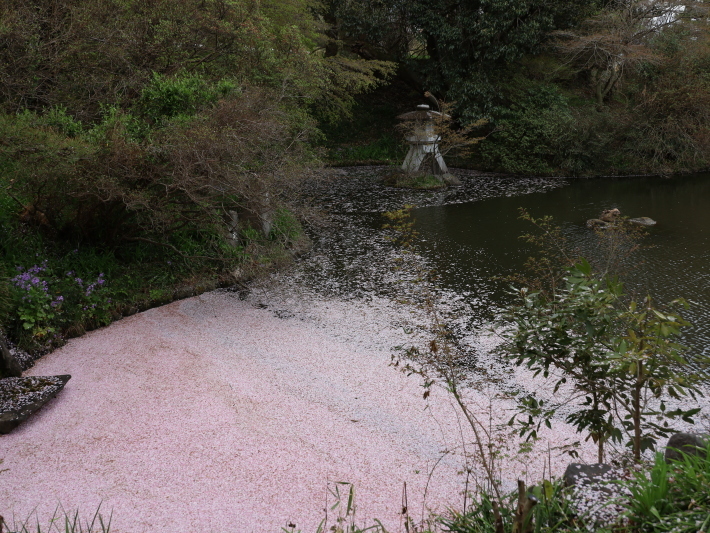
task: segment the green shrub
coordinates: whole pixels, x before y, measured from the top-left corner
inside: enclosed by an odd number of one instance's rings
[[[273,220],[270,236],[271,239],[279,241],[285,244],[293,243],[302,235],[303,229],[299,221],[292,212],[284,208],[281,208],[276,210]]]
[[[61,342],[64,334],[71,327],[108,324],[112,320],[109,312],[111,305],[110,293],[106,288],[106,281],[102,272],[93,280],[83,279],[74,271],[69,271],[61,275],[54,272],[46,260],[27,268],[17,266],[18,274],[11,279],[11,293],[15,303],[16,316],[9,324],[21,345],[31,350],[37,350],[49,348]]]
[[[480,156],[485,166],[509,173],[545,175],[554,174],[559,163],[559,140],[572,125],[573,119],[567,100],[554,86],[540,85],[529,89],[514,98],[508,108],[499,108],[494,114],[493,124],[495,128],[480,145]]]
[[[532,522],[530,531],[571,532],[589,531],[579,519],[577,510],[572,506],[562,481],[552,483],[546,480],[540,484],[529,488],[528,493],[532,495],[538,502],[532,510],[531,517]],[[496,522],[494,507],[494,498],[490,495],[485,490],[466,512],[453,512],[449,518],[443,519],[443,523],[451,533],[499,533],[500,529]],[[513,526],[518,499],[518,492],[514,491],[504,498],[504,505],[499,510],[502,521],[502,531],[514,531]]]
[[[182,116],[189,117],[195,115],[198,111],[210,107],[220,98],[232,96],[238,93],[239,87],[231,80],[225,77],[215,84],[209,83],[204,77],[193,74],[186,74],[170,77],[155,73],[150,82],[144,87],[136,104],[136,108],[141,117],[149,123],[159,125],[170,119]]]
[[[683,460],[667,464],[662,453],[657,453],[650,472],[640,472],[627,484],[630,490],[630,496],[627,503],[629,509],[627,517],[637,530],[642,531],[689,533],[708,531],[710,527],[710,447],[696,455],[685,455]]]

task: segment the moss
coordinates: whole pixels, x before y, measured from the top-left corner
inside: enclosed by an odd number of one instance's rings
[[[446,184],[442,177],[429,174],[415,173],[417,174],[410,174],[400,171],[389,174],[384,177],[385,184],[393,187],[426,190],[433,190],[445,188]]]

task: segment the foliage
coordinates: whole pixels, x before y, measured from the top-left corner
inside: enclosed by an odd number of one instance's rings
[[[566,99],[554,85],[538,85],[523,91],[518,96],[512,96],[510,104],[495,114],[495,127],[482,144],[479,153],[486,167],[519,174],[551,175],[561,166],[560,155],[565,134],[574,122],[570,107]]]
[[[627,443],[638,461],[644,450],[654,448],[657,438],[672,433],[666,419],[681,417],[687,421],[700,409],[677,409],[667,412],[665,403],[669,397],[677,400],[682,396],[693,398],[701,393],[696,378],[688,370],[684,347],[674,341],[681,328],[688,325],[678,314],[657,309],[648,296],[640,303],[625,299],[622,284],[608,272],[595,273],[588,262],[582,260],[570,267],[561,281],[556,270],[548,271],[549,284],[544,290],[516,289],[517,301],[501,316],[507,330],[501,353],[519,365],[524,364],[533,374],[551,380],[552,399],[537,398],[533,393],[520,397],[521,419],[513,417],[510,424],[520,423],[520,434],[533,438],[542,423],[550,427],[561,405],[575,408],[565,419],[580,431],[585,431],[598,446],[599,462],[603,460],[605,442],[610,440],[621,442],[625,431],[629,438]],[[541,265],[546,268],[555,263],[548,257]]]
[[[58,235],[54,230],[29,217],[23,221],[18,218],[17,203],[0,188],[0,205],[6,206],[0,211],[0,273],[8,273],[1,288],[7,291],[7,305],[3,310],[3,328],[16,344],[24,349],[35,352],[62,344],[67,337],[75,336],[120,317],[178,298],[189,296],[252,275],[288,258],[287,248],[302,241],[301,227],[296,218],[284,210],[276,210],[272,234],[268,237],[257,230],[240,229],[240,240],[228,239],[219,227],[212,232],[207,228],[184,227],[164,236],[163,246],[140,239],[117,239],[113,242]],[[25,315],[33,326],[25,330],[20,315]],[[16,282],[25,285],[24,289],[11,282],[10,277],[18,278]],[[29,272],[32,276],[25,280],[20,279]]]
[[[655,167],[667,172],[690,168],[706,167],[709,161],[710,139],[704,126],[710,116],[710,79],[707,74],[710,63],[710,42],[707,31],[696,31],[682,26],[668,31],[653,41],[654,48],[663,60],[654,68],[645,70],[637,82],[638,90],[632,96],[636,108],[628,134],[628,157],[632,163],[642,168]]]
[[[212,243],[204,257],[230,262],[231,225],[238,216],[248,225],[268,227],[265,217],[289,203],[308,168],[318,164],[317,153],[309,143],[319,136],[312,115],[316,109],[332,120],[347,113],[355,95],[379,84],[391,70],[390,64],[341,57],[328,59],[317,51],[328,40],[321,30],[311,0],[264,1],[143,2],[112,0],[25,3],[13,0],[0,6],[0,57],[4,66],[0,79],[0,134],[5,141],[0,148],[1,183],[20,210],[21,219],[49,238],[125,249],[127,243],[138,242],[178,250],[186,232],[198,240]]]
[[[62,276],[56,275],[45,261],[28,268],[17,266],[18,274],[11,279],[16,315],[15,320],[9,322],[11,330],[24,346],[35,350],[48,348],[60,341],[62,332],[74,325],[106,325],[111,318],[109,311],[111,304],[110,292],[106,290],[104,274],[100,273],[94,281],[90,282],[78,277],[74,271],[68,271]]]
[[[506,78],[500,74],[524,55],[538,50],[546,38],[546,32],[573,24],[593,7],[596,2],[580,1],[569,2],[528,0],[522,1],[479,0],[467,2],[448,0],[403,2],[399,0],[352,2],[333,0],[330,4],[339,35],[364,57],[375,57],[399,61],[403,66],[409,79],[414,80],[422,94],[427,89],[443,100],[459,102],[463,115],[468,121],[489,110],[498,100],[496,94]]]
[[[274,216],[272,227],[269,237],[274,240],[281,242],[285,245],[293,244],[303,233],[303,229],[300,223],[293,213],[283,208],[277,210]]]
[[[160,120],[162,127],[153,131],[150,144],[138,142],[132,133],[133,117],[114,111],[85,135],[71,140],[46,127],[43,118],[29,113],[17,117],[1,116],[0,127],[8,140],[0,149],[0,163],[14,179],[10,183],[10,192],[21,206],[32,210],[39,225],[58,234],[112,244],[138,239],[148,239],[167,246],[166,239],[189,224],[197,231],[224,233],[227,215],[230,210],[258,211],[265,195],[270,193],[275,203],[297,183],[296,177],[313,158],[305,143],[312,125],[306,117],[287,113],[271,91],[251,88],[237,96],[221,99],[193,116],[175,120],[174,113],[183,114],[195,100],[192,95],[187,103],[168,98],[147,99],[154,104],[151,119]]]
[[[427,90],[448,101],[457,101],[454,118],[467,125],[485,116],[490,122],[477,134],[488,136],[465,163],[476,168],[523,174],[578,175],[664,173],[704,169],[708,166],[710,147],[707,128],[710,88],[707,76],[708,40],[706,3],[647,1],[573,2],[515,2],[515,6],[499,2],[398,2],[354,2],[332,1],[331,33],[338,36],[341,50],[348,48],[361,56],[398,61],[398,79],[407,81],[421,97]]]
[[[568,63],[588,73],[588,78],[597,105],[602,106],[625,77],[662,60],[651,45],[653,38],[664,32],[666,28],[678,24],[681,19],[690,19],[699,15],[699,9],[704,7],[702,3],[682,1],[614,0],[606,3],[598,13],[584,21],[579,28],[569,31],[556,31],[557,47]]]
[[[31,516],[19,523],[15,522],[14,524],[4,523],[0,518],[0,524],[4,525],[7,529],[8,533],[29,533],[33,532],[40,533],[109,533],[111,530],[112,512],[109,516],[107,521],[100,513],[101,506],[99,505],[90,520],[86,519],[83,523],[79,517],[79,511],[72,513],[65,511],[60,505],[56,508],[51,518],[48,522],[46,526],[40,524],[38,515],[36,518],[36,524],[30,524]]]
[[[520,530],[538,531],[567,532],[588,531],[583,522],[585,517],[578,516],[578,511],[572,506],[563,481],[551,482],[546,480],[541,483],[527,488],[527,492],[537,500],[537,504],[533,507],[530,517],[529,529]],[[463,512],[453,512],[450,517],[443,519],[443,524],[453,533],[500,533],[513,530],[515,517],[515,503],[519,497],[518,491],[505,495],[506,504],[502,508],[498,521],[494,510],[495,504],[489,493],[483,492],[470,510]]]
[[[161,125],[173,118],[182,116],[187,117],[194,116],[198,111],[209,107],[215,104],[219,98],[224,98],[240,93],[240,88],[236,83],[228,79],[222,79],[216,84],[209,83],[203,76],[192,74],[186,74],[169,77],[154,73],[150,82],[144,87],[136,104],[137,114],[150,125]]]
[[[710,448],[697,454],[684,455],[682,460],[667,464],[662,454],[658,453],[649,473],[638,473],[628,484],[631,494],[627,503],[629,510],[626,516],[638,531],[693,533],[699,531],[706,531],[710,523]]]

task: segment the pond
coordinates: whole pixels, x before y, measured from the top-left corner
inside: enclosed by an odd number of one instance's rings
[[[464,185],[443,191],[409,191],[384,187],[378,180],[383,168],[364,167],[338,170],[340,176],[313,189],[313,199],[332,214],[332,225],[314,233],[314,249],[300,266],[300,275],[313,287],[324,293],[344,298],[367,298],[374,294],[393,296],[403,289],[392,278],[391,263],[392,245],[384,238],[382,213],[408,204],[417,206],[413,211],[420,237],[419,242],[423,263],[437,272],[443,297],[459,302],[457,312],[466,314],[469,328],[475,329],[488,322],[506,301],[506,283],[494,278],[520,272],[530,250],[518,237],[532,229],[531,224],[519,219],[519,208],[524,208],[535,217],[552,215],[571,244],[588,250],[595,234],[585,225],[587,219],[598,217],[602,209],[616,208],[629,217],[649,217],[657,221],[632,260],[634,268],[626,280],[628,290],[640,296],[650,294],[660,304],[681,297],[689,301],[692,307],[683,314],[693,325],[683,340],[698,352],[710,355],[710,208],[710,174],[697,174],[671,178],[649,177],[635,178],[572,179],[489,176],[459,170]]]

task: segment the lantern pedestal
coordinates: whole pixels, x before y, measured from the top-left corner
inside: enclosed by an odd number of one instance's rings
[[[448,169],[442,155],[439,151],[437,142],[414,142],[410,141],[410,148],[402,166],[402,170],[410,174],[414,174],[420,172],[437,176],[447,174]]]
[[[418,105],[417,110],[399,115],[399,119],[412,123],[411,134],[406,139],[411,146],[401,168],[405,172],[409,174],[416,174],[420,173],[437,176],[443,181],[443,176],[449,173],[438,145],[440,137],[435,130],[435,120],[445,118],[440,112],[431,111],[428,105]]]

